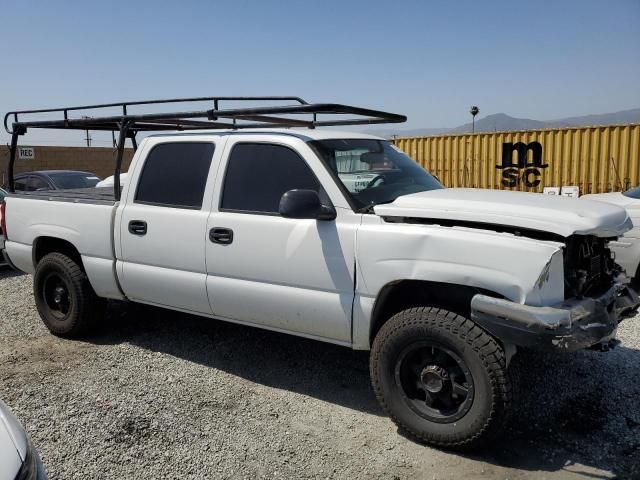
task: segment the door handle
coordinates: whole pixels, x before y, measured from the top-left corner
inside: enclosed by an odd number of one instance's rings
[[[141,236],[145,235],[147,232],[147,224],[145,221],[137,220],[131,220],[128,225],[128,229],[131,234]]]
[[[233,232],[231,229],[219,227],[213,227],[209,232],[209,238],[211,242],[220,244],[225,245],[231,244],[233,240]]]

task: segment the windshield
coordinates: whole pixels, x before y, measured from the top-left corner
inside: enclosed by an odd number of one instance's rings
[[[437,179],[428,173],[413,160],[388,141],[368,139],[334,139],[312,141],[308,143],[315,149],[331,170],[335,173],[358,210],[374,205],[391,202],[400,196],[418,192],[444,188]]]
[[[639,187],[633,188],[623,192],[623,196],[624,195],[628,197],[636,199],[640,199],[640,185]]]
[[[2,189],[0,187],[0,202],[2,202],[3,201],[6,194],[6,192]]]
[[[90,188],[94,187],[100,180],[96,175],[90,173],[80,172],[62,172],[60,173],[50,173],[49,176],[58,190],[59,189],[67,189]]]

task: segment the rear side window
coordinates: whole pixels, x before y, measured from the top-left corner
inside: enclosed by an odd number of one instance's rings
[[[237,144],[233,149],[229,158],[225,176],[221,205],[221,209],[234,211],[264,213],[278,213],[280,199],[286,191],[294,189],[311,189],[319,192],[319,182],[303,158],[290,148],[278,145],[264,144],[248,144]]]
[[[214,143],[205,143],[185,142],[161,144],[153,148],[147,157],[139,180],[135,198],[135,202],[169,207],[197,209],[202,207],[204,191],[214,150]]]
[[[14,189],[17,191],[28,191],[27,185],[27,181],[28,177],[23,177],[15,180],[14,185]]]

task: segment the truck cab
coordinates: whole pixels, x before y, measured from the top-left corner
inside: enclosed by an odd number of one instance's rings
[[[166,305],[231,320],[240,320],[268,328],[292,331],[345,344],[351,344],[351,306],[353,302],[355,234],[361,215],[354,212],[318,156],[314,154],[303,135],[288,131],[270,131],[196,136],[156,136],[146,139],[138,152],[145,162],[134,162],[127,187],[123,191],[123,208],[118,209],[115,217],[116,235],[121,241],[115,252],[122,289],[130,300]],[[311,190],[332,213],[325,220],[313,218],[288,218],[278,213],[282,196],[290,190]],[[288,264],[286,270],[273,267]]]

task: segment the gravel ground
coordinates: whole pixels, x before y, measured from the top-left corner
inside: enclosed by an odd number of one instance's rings
[[[31,294],[31,277],[0,270],[0,397],[13,409],[36,444],[52,479],[89,478],[426,478],[640,478],[640,317],[625,322],[620,329],[621,346],[608,353],[587,351],[561,356],[519,356],[514,361],[514,371],[519,379],[519,402],[513,426],[488,451],[465,456],[431,449],[404,438],[379,409],[369,384],[367,355],[331,345],[156,309],[111,307],[108,328],[88,341],[65,341],[49,334],[39,320]]]

